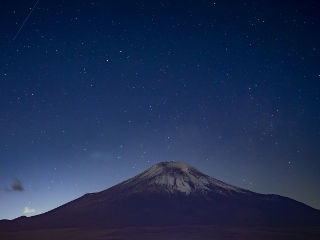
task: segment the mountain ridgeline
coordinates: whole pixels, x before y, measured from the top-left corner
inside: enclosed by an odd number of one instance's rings
[[[194,167],[182,162],[162,162],[155,165],[138,175],[101,192],[87,194],[48,212],[32,217],[22,217],[12,220],[0,220],[0,231],[14,231],[56,228],[76,228],[81,227],[90,228],[101,227],[105,228],[124,227],[198,225],[225,226],[247,226],[280,227],[305,226],[316,227],[320,226],[320,211],[292,199],[278,195],[260,194],[230,185],[202,173]]]

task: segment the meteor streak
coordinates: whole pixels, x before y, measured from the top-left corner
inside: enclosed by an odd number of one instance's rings
[[[26,22],[33,11],[37,4],[38,4],[39,0],[37,0],[36,4],[35,4],[30,12],[25,20],[22,24],[20,28],[13,39],[14,41],[15,39],[23,27]]]

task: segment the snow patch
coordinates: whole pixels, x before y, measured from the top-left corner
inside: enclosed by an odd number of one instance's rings
[[[187,163],[181,162],[167,162],[161,163],[155,165],[148,170],[142,174],[144,178],[156,178],[148,184],[156,184],[165,187],[168,191],[172,193],[176,190],[184,193],[188,195],[191,192],[195,190],[210,191],[210,190],[206,185],[210,184],[206,178],[202,177],[196,177],[191,174],[191,172],[200,172],[195,168]]]
[[[194,167],[186,163],[182,162],[162,162],[153,166],[137,176],[126,181],[122,183],[122,186],[126,188],[131,186],[133,191],[137,190],[143,185],[156,185],[161,187],[171,193],[178,191],[182,192],[188,195],[193,192],[193,193],[200,192],[204,194],[211,191],[221,194],[226,195],[231,194],[235,192],[242,193],[249,193],[249,191],[236,187],[215,179],[202,173]]]

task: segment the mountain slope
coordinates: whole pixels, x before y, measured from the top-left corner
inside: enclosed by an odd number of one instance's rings
[[[114,227],[137,226],[199,225],[259,226],[320,226],[320,216],[319,211],[294,200],[276,195],[267,195],[259,194],[233,186],[208,176],[188,164],[180,162],[163,162],[157,164],[136,176],[101,192],[87,194],[75,200],[43,214],[29,218],[25,217],[10,221],[0,221],[0,230],[9,229],[14,230],[76,227]]]

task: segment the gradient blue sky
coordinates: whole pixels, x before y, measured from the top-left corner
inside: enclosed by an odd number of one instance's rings
[[[319,48],[320,38],[319,1],[197,1],[193,0],[177,1],[104,1],[31,1],[14,0],[4,2],[1,7],[0,108],[0,219],[11,219],[24,215],[30,216],[48,211],[89,192],[101,191],[137,174],[161,161],[180,160],[189,163],[210,176],[234,185],[261,193],[272,193],[290,197],[316,208],[320,208],[320,105],[319,101],[320,73]],[[20,181],[24,191],[14,191],[11,186]]]

